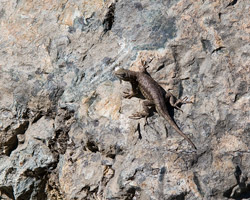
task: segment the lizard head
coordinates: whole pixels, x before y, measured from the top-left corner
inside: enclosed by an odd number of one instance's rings
[[[116,68],[114,72],[114,75],[120,79],[121,80],[126,81],[130,81],[131,77],[130,76],[130,71],[122,68]]]

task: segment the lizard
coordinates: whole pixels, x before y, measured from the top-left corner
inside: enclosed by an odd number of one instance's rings
[[[197,149],[193,142],[182,132],[173,120],[170,115],[167,108],[166,101],[168,101],[172,107],[177,109],[183,112],[177,104],[193,103],[191,101],[187,101],[187,97],[182,98],[184,99],[179,99],[174,103],[175,98],[171,92],[166,92],[150,75],[147,71],[145,66],[146,62],[141,62],[143,69],[138,72],[122,68],[115,68],[114,75],[122,81],[126,81],[131,83],[132,87],[132,92],[124,92],[124,97],[129,99],[139,94],[140,91],[143,96],[147,99],[143,101],[143,112],[137,112],[128,118],[136,119],[145,118],[147,124],[147,119],[149,115],[149,107],[154,106],[156,110],[175,130],[177,132],[183,137],[191,144],[194,149]]]

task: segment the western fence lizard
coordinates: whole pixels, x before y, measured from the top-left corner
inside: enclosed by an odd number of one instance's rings
[[[171,92],[166,92],[149,74],[146,70],[146,62],[142,62],[143,70],[139,72],[137,72],[121,68],[117,68],[114,72],[115,76],[121,80],[130,82],[132,86],[132,92],[128,93],[129,92],[124,92],[126,98],[130,98],[136,96],[139,92],[147,99],[143,103],[143,111],[133,114],[130,118],[136,119],[145,118],[147,123],[147,118],[149,115],[149,108],[147,107],[155,106],[157,112],[168,121],[171,126],[182,136],[196,149],[197,149],[193,142],[180,130],[169,114],[167,107],[166,102],[169,101],[170,105],[176,109],[181,110],[178,106],[180,104],[191,103],[193,102],[187,101],[187,97],[178,100],[174,103],[174,97]]]

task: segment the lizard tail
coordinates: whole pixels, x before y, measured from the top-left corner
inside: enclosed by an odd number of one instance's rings
[[[164,120],[167,120],[172,127],[183,137],[191,144],[193,148],[197,150],[197,149],[193,142],[182,132],[172,119],[167,112],[161,113],[163,112],[159,113],[166,119]]]

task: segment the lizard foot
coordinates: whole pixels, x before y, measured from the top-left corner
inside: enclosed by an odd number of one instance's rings
[[[148,120],[147,122],[148,117],[148,113],[141,112],[137,112],[132,115],[128,117],[131,119],[138,119],[136,120],[143,118],[145,118],[144,128],[147,124],[148,126]]]
[[[124,94],[123,97],[126,98],[131,99],[134,95],[134,93],[124,92],[122,93]]]
[[[179,104],[180,103],[185,104],[189,103],[193,103],[193,101],[187,101],[188,97],[186,96],[182,99],[177,100],[177,102],[175,102]]]
[[[178,110],[180,110],[182,113],[183,111],[178,105],[178,104],[182,104],[193,103],[192,101],[187,101],[188,97],[187,96],[182,99],[178,99],[172,106]]]
[[[129,117],[129,118],[134,119],[140,119],[146,117],[146,115],[145,114],[140,112],[137,112],[135,113],[130,116]]]

